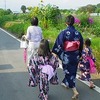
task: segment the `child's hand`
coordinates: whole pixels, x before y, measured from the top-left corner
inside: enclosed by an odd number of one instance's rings
[[[83,64],[80,64],[80,67],[84,67]]]
[[[26,36],[27,35],[23,35],[22,38],[25,38]]]
[[[26,40],[26,35],[23,35],[21,39],[24,41]]]
[[[54,57],[58,58],[58,57],[55,53],[51,53],[55,56]]]

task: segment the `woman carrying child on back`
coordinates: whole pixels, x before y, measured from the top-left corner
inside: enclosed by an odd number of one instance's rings
[[[80,62],[79,63],[79,70],[81,71],[81,75],[80,75],[79,79],[87,81],[89,81],[89,85],[91,85],[88,87],[93,88],[95,87],[91,79],[91,75],[89,74],[93,73],[97,73],[96,72],[95,59],[92,53],[92,50],[90,46],[91,46],[91,41],[88,37],[85,41],[85,46],[82,52],[82,58]]]
[[[34,56],[32,57],[30,61],[30,65],[31,69],[35,69],[33,71],[33,78],[30,78],[33,80],[30,80],[34,82],[32,83],[36,85],[35,86],[39,83],[39,88],[40,92],[39,97],[41,100],[48,100],[49,84],[49,80],[51,84],[57,85],[58,83],[58,79],[57,75],[56,70],[59,66],[59,62],[58,62],[59,60],[54,56],[53,55],[50,50],[49,44],[48,40],[44,39],[42,39],[40,43],[39,50],[38,48],[38,53]],[[37,84],[35,84],[36,82]]]

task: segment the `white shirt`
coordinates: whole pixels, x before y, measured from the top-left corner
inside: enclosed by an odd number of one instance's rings
[[[40,42],[42,38],[42,31],[40,27],[38,26],[29,26],[27,30],[26,39],[30,41],[28,42]]]

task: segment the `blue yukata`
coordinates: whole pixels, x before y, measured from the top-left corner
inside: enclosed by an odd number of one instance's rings
[[[81,75],[80,75],[79,79],[87,81],[91,81],[90,70],[90,65],[88,60],[82,60],[81,62],[80,60],[79,69],[81,71]]]
[[[77,31],[74,26],[68,26],[65,30],[61,31],[61,32],[58,36],[53,47],[52,52],[56,54],[62,62],[62,64],[63,70],[65,74],[65,76],[62,82],[68,87],[70,88],[74,88],[75,87],[75,83],[77,68],[79,60],[81,56],[81,54],[83,47],[83,38],[80,32]]]
[[[95,62],[96,60],[92,53],[92,52],[91,48],[87,47],[85,47],[82,52],[82,58],[79,63],[79,69],[81,73],[80,77],[78,77],[82,80],[89,81],[91,81],[91,75],[89,74],[94,73],[96,73],[97,70],[96,69]]]

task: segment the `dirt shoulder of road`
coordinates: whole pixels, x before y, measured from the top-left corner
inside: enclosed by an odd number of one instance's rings
[[[97,74],[91,74],[92,79],[100,79],[100,73],[95,73]]]

